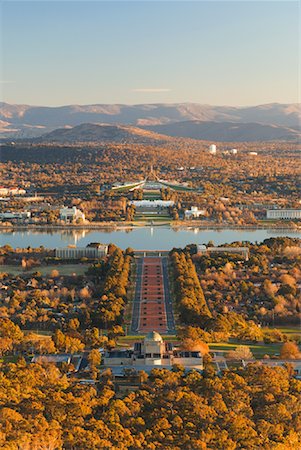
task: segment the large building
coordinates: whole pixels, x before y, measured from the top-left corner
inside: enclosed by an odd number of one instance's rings
[[[100,258],[106,255],[108,251],[108,246],[104,244],[98,244],[98,246],[76,247],[71,247],[59,248],[55,249],[55,257],[63,259],[79,259],[83,258],[96,259]]]
[[[184,215],[185,215],[185,219],[196,218],[198,218],[202,216],[206,215],[206,210],[199,210],[198,207],[195,206],[191,206],[190,210],[185,210]]]
[[[267,219],[280,219],[284,220],[301,219],[301,210],[293,209],[274,209],[272,210],[267,210],[266,215]]]
[[[70,208],[66,207],[64,207],[60,209],[60,219],[66,222],[73,222],[78,220],[85,221],[85,214],[80,210],[75,207]]]
[[[170,343],[164,341],[159,333],[152,331],[147,334],[143,341],[135,343],[133,349],[114,349],[105,353],[104,360],[104,367],[112,370],[113,374],[121,371],[125,369],[133,369],[137,372],[142,371],[150,372],[154,368],[161,368],[170,369],[176,364],[182,365],[187,369],[203,370],[203,359],[200,351],[186,351],[176,348]]]
[[[11,196],[24,195],[26,194],[26,190],[22,188],[16,187],[10,187],[8,188],[4,187],[0,187],[0,196]]]
[[[138,208],[167,208],[171,206],[174,206],[175,202],[171,200],[134,200],[129,202]]]
[[[74,370],[76,373],[79,369],[83,359],[83,356],[80,354],[50,354],[46,355],[36,355],[32,357],[31,362],[33,363],[46,364],[44,363],[51,364],[55,364],[56,366],[61,367],[65,364],[72,364],[74,368]]]
[[[248,261],[249,255],[249,248],[247,247],[215,247],[207,246],[203,244],[199,245],[197,245],[197,254],[200,255],[204,255],[212,253],[235,253],[243,255],[244,259]]]
[[[209,153],[213,155],[216,155],[217,151],[217,148],[215,144],[211,144],[209,147]]]
[[[31,217],[31,213],[27,211],[17,211],[13,212],[7,211],[9,212],[4,212],[0,213],[0,220],[16,220],[20,221],[29,220]]]

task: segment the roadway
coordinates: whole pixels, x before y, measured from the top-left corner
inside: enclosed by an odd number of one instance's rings
[[[168,275],[168,261],[167,257],[146,256],[136,258],[137,265],[135,293],[133,302],[132,315],[130,330],[130,334],[145,333],[152,331],[157,331],[162,334],[175,334],[175,324],[169,286]]]
[[[140,306],[141,295],[142,289],[142,274],[143,262],[143,258],[137,258],[136,261],[136,280],[135,293],[133,302],[132,317],[130,329],[130,334],[134,334],[137,332],[139,324]]]

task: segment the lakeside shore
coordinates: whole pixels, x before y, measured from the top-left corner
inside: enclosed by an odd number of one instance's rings
[[[116,230],[131,229],[145,227],[165,227],[167,226],[174,230],[192,229],[197,228],[205,230],[220,230],[224,229],[235,230],[261,230],[265,229],[289,231],[301,232],[301,226],[275,223],[268,223],[253,225],[237,225],[225,223],[218,224],[213,222],[207,223],[200,221],[180,221],[174,222],[168,221],[156,222],[152,223],[151,221],[138,221],[136,222],[103,222],[80,224],[68,224],[64,225],[60,224],[9,224],[10,225],[0,224],[0,231],[4,232],[23,231],[58,231],[81,230]]]

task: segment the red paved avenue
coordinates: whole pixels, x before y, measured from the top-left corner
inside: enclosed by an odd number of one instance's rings
[[[162,269],[162,258],[150,257],[145,257],[143,260],[142,273],[142,279],[140,299],[139,324],[139,332],[146,332],[156,330],[165,333],[167,332],[167,323],[164,296],[163,267]]]

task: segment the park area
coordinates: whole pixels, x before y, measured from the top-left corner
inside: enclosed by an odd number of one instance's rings
[[[28,274],[39,272],[43,276],[50,276],[55,271],[59,272],[56,276],[60,275],[65,276],[80,275],[84,275],[90,265],[91,264],[58,264],[54,265],[47,265],[35,266],[25,270],[21,265],[0,265],[0,273],[8,273],[13,275]]]

